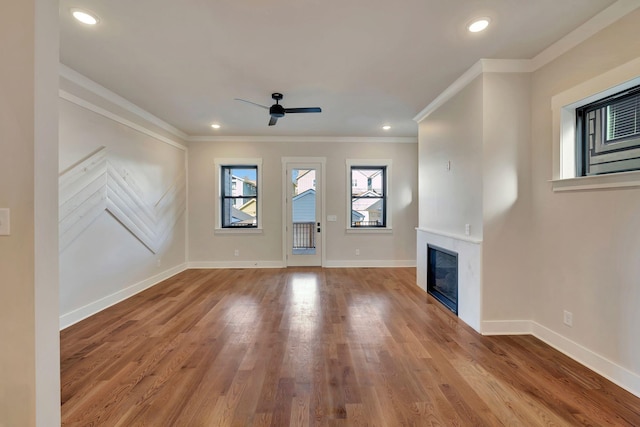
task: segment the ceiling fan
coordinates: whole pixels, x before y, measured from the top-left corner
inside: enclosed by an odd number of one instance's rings
[[[269,110],[270,118],[268,125],[272,126],[276,124],[278,119],[284,117],[286,113],[318,113],[322,112],[320,107],[292,108],[285,108],[278,102],[283,99],[283,94],[279,93],[272,93],[272,98],[276,103],[269,107],[250,101],[238,98],[234,98],[236,100],[248,103]]]

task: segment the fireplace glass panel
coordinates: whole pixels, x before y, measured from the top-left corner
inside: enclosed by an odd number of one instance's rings
[[[446,250],[432,245],[428,245],[427,258],[427,291],[439,301],[452,311],[457,314],[458,286],[458,260],[457,253]]]

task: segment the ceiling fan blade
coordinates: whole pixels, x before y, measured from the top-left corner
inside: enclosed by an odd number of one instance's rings
[[[270,126],[274,126],[277,122],[278,118],[272,116],[270,119],[270,120],[268,125]]]
[[[321,113],[322,111],[320,107],[310,107],[306,108],[285,108],[285,113]]]
[[[235,100],[251,104],[265,109],[269,109],[269,107],[250,101],[238,98],[234,98],[234,100]]]

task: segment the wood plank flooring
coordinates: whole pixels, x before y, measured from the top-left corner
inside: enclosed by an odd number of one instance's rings
[[[415,286],[415,269],[339,269],[297,268],[285,269],[189,270],[61,332],[62,400],[63,425],[72,426],[476,426],[602,425],[640,426],[640,400],[532,337],[481,337]]]

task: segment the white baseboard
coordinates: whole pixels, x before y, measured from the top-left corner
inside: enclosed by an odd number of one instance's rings
[[[324,262],[326,268],[372,268],[379,267],[383,268],[404,267],[416,267],[416,260],[343,260],[328,260]]]
[[[640,375],[629,370],[583,346],[536,322],[523,320],[513,321],[482,321],[482,335],[517,335],[530,334],[607,379],[636,396],[640,397]]]
[[[532,322],[528,320],[510,320],[508,321],[481,321],[481,331],[482,335],[532,335]]]
[[[64,314],[59,317],[59,328],[62,330],[111,306],[116,304],[177,274],[187,269],[187,264],[183,263],[133,285],[72,311]]]
[[[188,269],[216,269],[239,268],[284,268],[286,267],[282,261],[196,261],[188,263]],[[350,260],[348,261],[326,261],[324,268],[363,268],[384,267],[388,268],[395,267],[416,267],[416,260],[392,260],[388,261],[366,260]]]
[[[197,261],[193,262],[188,262],[188,269],[222,269],[245,268],[284,268],[284,265],[282,261]]]
[[[633,394],[640,397],[640,375],[629,370],[583,346],[535,322],[531,322],[534,336],[585,366]]]

